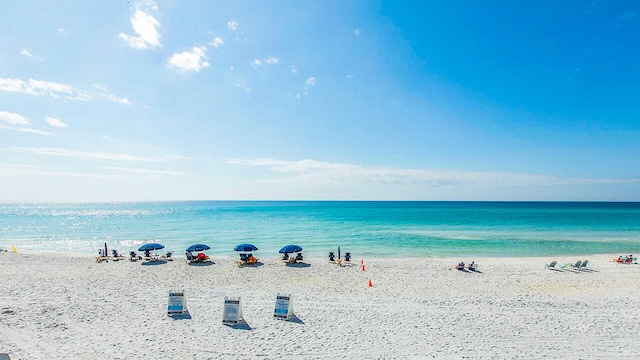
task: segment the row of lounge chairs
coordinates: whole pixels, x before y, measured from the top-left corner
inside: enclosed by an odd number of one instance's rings
[[[303,256],[302,252],[298,252],[294,258],[294,256],[290,256],[288,253],[284,253],[282,256],[281,260],[287,262],[291,263],[295,263],[299,261],[303,261]]]
[[[545,268],[547,269],[559,271],[568,270],[581,270],[579,271],[588,270],[587,267],[589,260],[579,260],[575,263],[568,263],[563,265],[559,265],[558,261],[554,260],[548,264],[545,264]]]
[[[344,262],[349,263],[351,262],[351,253],[349,252],[345,252]],[[330,262],[334,262],[336,261],[334,252],[329,252],[329,260]]]

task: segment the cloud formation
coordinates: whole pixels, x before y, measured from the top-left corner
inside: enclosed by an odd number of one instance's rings
[[[539,186],[581,184],[640,183],[640,179],[598,179],[564,178],[534,174],[483,172],[469,171],[451,171],[420,169],[402,169],[382,167],[366,167],[350,164],[322,162],[309,159],[297,161],[289,161],[264,158],[260,159],[228,159],[227,163],[248,166],[261,167],[289,176],[279,180],[279,182],[292,182],[304,184],[381,184],[401,186],[468,186]]]
[[[306,81],[306,85],[314,86],[316,83],[316,78],[314,77],[309,77]]]
[[[207,45],[209,45],[216,48],[222,45],[224,45],[224,41],[219,37],[214,37],[214,39]]]
[[[50,117],[45,117],[45,121],[50,125],[54,127],[61,128],[67,128],[68,126],[67,124],[56,118]]]
[[[153,48],[162,46],[160,42],[160,37],[161,37],[157,28],[161,26],[156,18],[149,14],[149,10],[152,9],[157,11],[157,6],[154,1],[135,2],[136,9],[131,19],[131,25],[136,35],[128,35],[120,32],[119,37],[125,41],[130,47],[137,49],[142,49]]]
[[[206,54],[207,49],[204,45],[200,47],[193,47],[191,51],[186,51],[181,53],[177,53],[171,56],[168,61],[167,66],[171,68],[177,68],[184,72],[199,72],[203,68],[209,67],[211,65],[205,60],[207,59]]]
[[[30,123],[28,119],[20,114],[3,111],[0,111],[0,121],[3,121],[8,123],[12,125],[21,125],[26,126],[30,125]]]
[[[229,29],[229,30],[233,31],[237,31],[236,30],[238,26],[237,22],[236,22],[232,20],[228,22],[227,25]]]
[[[32,58],[33,58],[33,56],[28,50],[24,49],[23,48],[20,52],[21,55],[26,56]]]
[[[29,153],[39,155],[41,155],[82,158],[96,160],[110,160],[119,161],[142,162],[160,162],[167,161],[170,157],[147,157],[134,155],[110,153],[97,151],[79,151],[61,148],[39,148],[17,147],[8,148],[11,151]]]
[[[14,92],[27,94],[35,96],[50,96],[56,98],[62,98],[71,100],[86,101],[92,101],[98,99],[106,100],[128,105],[133,104],[126,98],[117,96],[103,91],[99,92],[92,92],[85,90],[73,88],[72,86],[58,83],[31,79],[25,81],[20,79],[4,78],[0,78],[0,91]]]

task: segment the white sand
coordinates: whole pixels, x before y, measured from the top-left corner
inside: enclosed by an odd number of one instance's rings
[[[127,359],[146,358],[191,359],[243,358],[278,359],[348,358],[369,359],[442,358],[451,359],[474,358],[637,358],[640,354],[640,265],[619,265],[610,261],[615,255],[589,256],[591,272],[555,272],[543,268],[552,258],[477,258],[481,273],[468,273],[450,269],[460,259],[365,259],[366,272],[361,272],[358,257],[351,267],[338,268],[324,259],[307,259],[308,267],[288,267],[275,257],[259,256],[263,266],[236,268],[235,258],[212,256],[215,263],[209,266],[188,266],[182,258],[160,265],[145,266],[127,261],[96,263],[91,256],[29,252],[9,253],[0,253],[0,353],[9,353],[12,359]],[[246,326],[232,327],[222,324],[223,296],[242,296]],[[185,289],[191,319],[176,320],[166,316],[168,292],[172,289]],[[272,318],[277,292],[292,293],[297,321],[282,321]],[[578,258],[558,258],[562,262],[575,262]],[[367,287],[368,277],[373,281],[373,288]]]

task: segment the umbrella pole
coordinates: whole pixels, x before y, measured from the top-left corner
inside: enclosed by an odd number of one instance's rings
[[[340,252],[340,246],[338,246],[338,259],[342,258],[341,257]]]

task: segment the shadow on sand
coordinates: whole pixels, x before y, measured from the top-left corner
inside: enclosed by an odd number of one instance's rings
[[[234,329],[245,330],[252,330],[251,326],[244,320],[242,320],[235,324],[223,324],[229,327]]]
[[[209,262],[189,262],[188,265],[191,266],[210,266],[216,263],[212,261],[207,261]]]
[[[181,314],[169,315],[169,317],[175,320],[189,320],[193,318],[191,316],[187,309],[183,314]]]
[[[295,262],[297,263],[291,263],[287,262],[286,265],[288,267],[303,268],[310,267],[311,265],[307,263],[301,263]]]
[[[146,266],[153,265],[157,265],[166,264],[167,262],[167,260],[158,259],[156,260],[151,260],[143,261],[141,264],[141,265]]]

